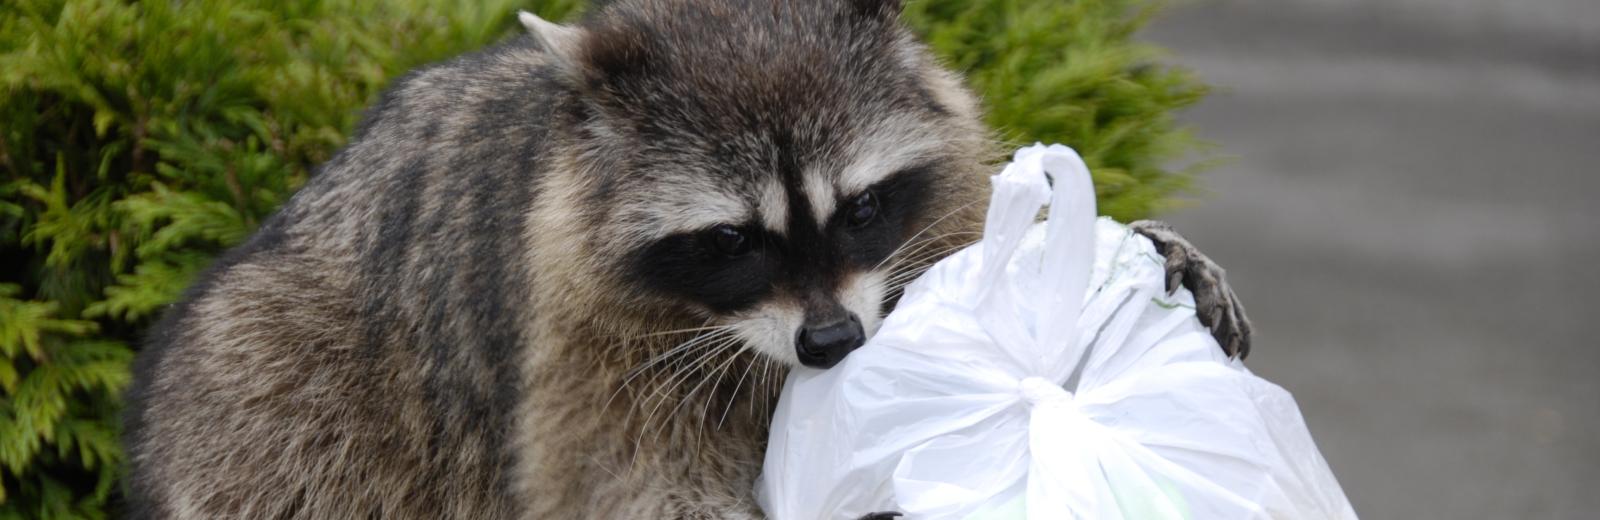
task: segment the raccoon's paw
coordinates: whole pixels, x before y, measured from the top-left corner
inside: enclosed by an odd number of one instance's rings
[[[858,520],[892,520],[898,517],[904,517],[903,513],[895,512],[876,512],[867,514],[859,518]]]
[[[1160,254],[1165,257],[1166,287],[1169,293],[1176,290],[1180,285],[1188,289],[1194,294],[1197,315],[1203,325],[1207,327],[1228,355],[1243,358],[1250,352],[1252,328],[1242,304],[1225,279],[1225,271],[1164,222],[1141,219],[1128,225],[1132,230],[1150,239]]]

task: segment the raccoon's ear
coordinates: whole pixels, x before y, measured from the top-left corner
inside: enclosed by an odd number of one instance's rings
[[[894,19],[898,17],[902,7],[902,2],[899,0],[848,0],[856,13],[861,16],[874,19]]]
[[[528,11],[518,11],[518,19],[545,51],[549,52],[563,62],[570,63],[575,54],[583,35],[583,30],[573,27],[565,26],[547,21]]]
[[[623,82],[631,78],[647,73],[656,53],[654,48],[640,32],[638,28],[623,24],[611,24],[597,27],[586,33],[578,46],[577,58],[585,84],[590,86]]]

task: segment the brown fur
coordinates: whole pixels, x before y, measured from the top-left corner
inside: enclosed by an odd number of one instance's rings
[[[248,242],[223,257],[167,315],[138,361],[128,420],[130,516],[168,518],[760,518],[751,493],[763,457],[769,416],[792,354],[794,328],[806,310],[824,303],[859,313],[868,333],[905,283],[932,262],[978,237],[992,152],[975,100],[894,19],[894,2],[868,0],[802,3],[713,0],[622,0],[573,27],[542,33],[406,75],[370,111],[356,138]],[[758,304],[730,311],[641,282],[657,266],[646,245],[728,219],[762,220],[780,240],[796,238],[866,185],[894,171],[911,171],[928,185],[896,229],[882,261],[792,281],[789,272],[773,279]],[[837,246],[810,242],[794,249]]]

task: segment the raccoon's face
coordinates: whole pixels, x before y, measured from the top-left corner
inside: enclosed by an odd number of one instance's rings
[[[898,285],[908,279],[907,270],[940,244],[951,236],[935,224],[983,196],[977,165],[984,137],[971,100],[897,25],[891,5],[880,2],[759,2],[677,1],[614,4],[566,43],[578,79],[577,138],[596,173],[587,190],[597,249],[609,251],[615,286],[640,293],[636,301],[656,315],[687,314],[736,334],[745,347],[789,364],[823,368],[834,366],[875,332]]]
[[[891,157],[869,153],[839,166],[835,163],[739,166],[747,175],[705,175],[713,166],[686,167],[671,179],[657,179],[653,196],[624,210],[656,228],[631,253],[630,275],[647,289],[673,296],[718,323],[732,327],[752,349],[786,362],[821,368],[832,367],[876,330],[884,311],[891,272],[903,267],[889,257],[929,221],[930,200],[941,181],[938,161],[923,153]]]

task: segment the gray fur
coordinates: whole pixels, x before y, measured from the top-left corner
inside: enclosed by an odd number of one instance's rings
[[[608,5],[571,28],[528,24],[543,32],[405,75],[372,107],[354,139],[245,244],[221,258],[164,318],[137,363],[127,420],[130,516],[150,518],[759,518],[751,493],[764,450],[769,413],[790,360],[782,355],[795,325],[822,302],[858,312],[871,330],[904,283],[938,258],[971,241],[981,223],[990,151],[974,99],[896,22],[894,1],[744,2],[716,0],[624,0]],[[648,246],[721,220],[762,222],[789,255],[800,258],[742,300],[683,295]],[[829,233],[840,201],[895,170],[922,179],[887,243],[874,243],[881,261],[841,260]]]
[[[1178,233],[1168,224],[1158,221],[1143,220],[1130,223],[1130,228],[1152,240],[1158,251],[1165,256],[1166,285],[1167,291],[1174,291],[1180,286],[1187,288],[1194,294],[1198,319],[1209,329],[1227,354],[1243,358],[1248,356],[1251,348],[1252,328],[1243,306],[1225,279],[1225,271]]]

